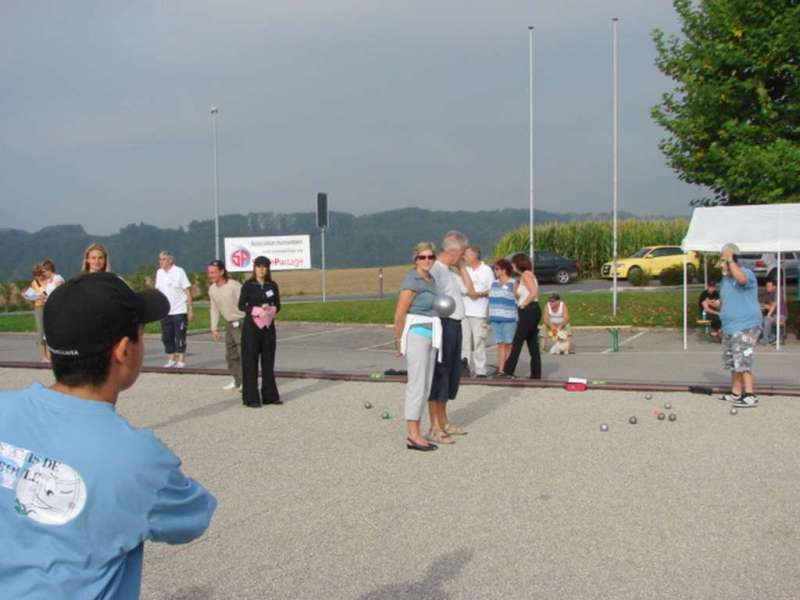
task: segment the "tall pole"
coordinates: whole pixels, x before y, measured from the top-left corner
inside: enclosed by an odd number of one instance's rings
[[[534,185],[533,156],[533,111],[534,107],[533,88],[534,42],[534,27],[529,25],[529,131],[529,256],[533,264],[534,258]]]
[[[322,287],[322,302],[325,303],[326,301],[326,277],[325,254],[325,228],[321,228],[321,265]]]
[[[221,256],[220,249],[219,224],[219,199],[218,176],[217,141],[217,116],[219,109],[215,106],[210,109],[212,123],[213,139],[213,184],[214,188],[213,192],[214,200],[214,236],[215,258],[220,260]]]
[[[612,260],[613,283],[612,288],[612,313],[616,318],[618,311],[618,281],[617,272],[618,250],[618,206],[619,184],[619,145],[618,141],[619,127],[618,86],[618,18],[614,17],[612,21],[613,38],[612,51],[613,105],[613,197],[612,220],[612,235],[613,239]]]

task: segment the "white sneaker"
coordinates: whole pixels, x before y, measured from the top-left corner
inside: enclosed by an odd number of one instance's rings
[[[185,368],[186,366],[185,362],[184,362],[178,361],[180,362],[176,362],[174,365],[175,368]]]
[[[223,390],[230,391],[236,389],[240,386],[237,386],[234,380],[231,380],[228,384],[223,387]]]
[[[175,367],[177,363],[172,359],[170,359],[165,365],[164,363],[164,368],[170,368]]]

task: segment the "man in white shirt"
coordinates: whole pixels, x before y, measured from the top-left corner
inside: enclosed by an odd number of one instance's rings
[[[209,263],[207,270],[210,285],[208,290],[210,302],[210,328],[213,339],[218,342],[221,338],[218,327],[220,313],[225,321],[225,358],[233,380],[222,389],[229,390],[240,389],[242,381],[241,351],[242,326],[245,313],[238,309],[238,305],[242,285],[234,279],[230,278],[223,261],[219,260],[214,260]]]
[[[193,320],[193,315],[191,291],[191,284],[184,270],[175,264],[172,254],[163,250],[159,255],[159,268],[156,275],[155,287],[167,297],[170,305],[169,315],[161,320],[162,340],[168,360],[164,367],[185,368],[186,336],[189,321]]]
[[[466,365],[466,370],[478,377],[483,378],[487,376],[486,359],[486,341],[489,327],[488,318],[488,296],[494,277],[493,270],[481,260],[481,252],[479,247],[473,245],[466,248],[464,255],[465,269],[473,284],[473,290],[469,291],[466,287],[462,286],[465,315],[461,322],[462,330],[462,364]]]

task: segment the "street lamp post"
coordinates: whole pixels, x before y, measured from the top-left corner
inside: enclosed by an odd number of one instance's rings
[[[529,132],[529,256],[533,264],[534,260],[534,187],[533,158],[533,114],[534,108],[533,89],[534,81],[533,77],[534,65],[534,27],[529,25]]]
[[[613,172],[612,176],[613,184],[612,229],[613,246],[612,251],[612,313],[616,318],[618,311],[618,279],[617,272],[618,250],[618,207],[619,185],[619,129],[618,76],[618,18],[614,17],[612,21],[612,65],[613,109]]]
[[[213,105],[210,110],[212,124],[213,140],[213,184],[214,188],[213,192],[214,200],[214,238],[215,258],[219,260],[221,256],[220,249],[219,226],[219,197],[218,174],[217,143],[217,116],[219,112],[219,108]]]

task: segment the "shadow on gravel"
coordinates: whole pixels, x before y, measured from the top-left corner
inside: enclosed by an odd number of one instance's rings
[[[219,414],[235,406],[242,404],[241,397],[237,396],[232,399],[228,399],[208,405],[202,406],[172,417],[164,421],[150,425],[143,426],[155,430],[175,424],[201,417],[212,416]]]
[[[393,600],[397,598],[402,598],[410,600],[427,600],[431,599],[444,600],[454,597],[443,588],[445,584],[457,578],[466,565],[471,559],[473,554],[471,550],[460,549],[451,553],[441,556],[430,565],[421,581],[387,585],[361,596],[359,600]]]
[[[339,381],[321,380],[312,380],[312,381],[304,385],[298,387],[286,393],[281,393],[281,400],[285,403],[296,400],[306,395],[325,390],[341,385],[343,382]]]
[[[510,402],[511,400],[520,395],[522,390],[518,388],[503,388],[496,391],[489,392],[476,401],[449,413],[447,418],[460,425],[469,425],[477,421]]]

